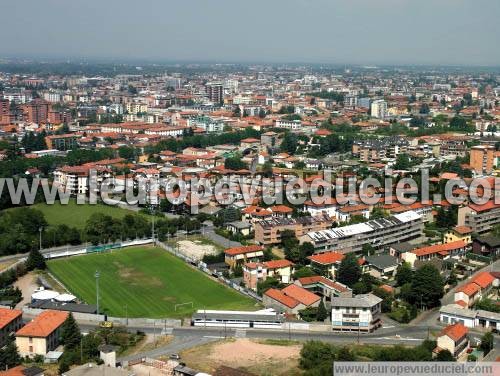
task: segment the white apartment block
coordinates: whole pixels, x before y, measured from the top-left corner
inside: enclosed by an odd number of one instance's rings
[[[370,293],[368,294],[362,294],[351,297],[333,297],[331,302],[332,310],[332,329],[339,331],[357,331],[370,332],[381,326],[381,305],[382,299]]]
[[[386,117],[387,111],[387,104],[388,103],[383,100],[376,100],[371,103],[371,116],[376,118],[383,119]]]

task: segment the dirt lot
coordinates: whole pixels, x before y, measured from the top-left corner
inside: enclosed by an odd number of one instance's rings
[[[213,245],[207,244],[200,240],[180,240],[178,242],[179,252],[189,257],[197,260],[201,260],[204,255],[214,255],[219,252],[217,248]]]
[[[31,272],[19,278],[14,284],[15,287],[19,287],[22,293],[23,300],[15,307],[19,309],[25,305],[31,302],[31,296],[35,291],[38,287],[37,282],[37,274]]]
[[[260,375],[300,375],[301,373],[298,367],[298,361],[301,348],[300,344],[291,343],[286,343],[278,345],[254,341],[247,339],[239,339],[235,340],[221,341],[200,346],[181,352],[182,363],[183,361],[187,366],[204,372],[213,373],[218,366],[223,365],[248,371]]]

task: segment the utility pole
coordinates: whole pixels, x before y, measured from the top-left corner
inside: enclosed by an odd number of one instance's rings
[[[96,279],[96,301],[97,311],[97,315],[99,315],[99,281],[100,273],[97,269],[94,275]]]

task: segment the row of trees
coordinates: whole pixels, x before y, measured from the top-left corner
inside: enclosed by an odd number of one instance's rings
[[[357,346],[340,346],[318,341],[309,341],[304,344],[300,354],[299,366],[304,370],[304,375],[309,376],[316,376],[333,374],[333,361],[365,361],[367,360],[383,362],[392,361],[454,361],[452,354],[447,350],[441,351],[437,358],[433,359],[432,352],[436,345],[435,341],[426,340],[418,346],[414,347],[405,347],[400,345],[390,346],[369,345]]]

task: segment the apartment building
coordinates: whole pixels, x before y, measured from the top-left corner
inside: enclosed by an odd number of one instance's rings
[[[500,204],[496,204],[493,199],[484,204],[480,205],[471,203],[458,209],[458,218],[457,222],[458,226],[466,226],[471,228],[473,233],[479,234],[483,234],[491,231],[496,225],[500,224]]]
[[[493,170],[498,167],[498,161],[500,157],[500,153],[496,151],[495,147],[492,145],[478,145],[472,147],[470,151],[470,165],[476,174],[479,175],[491,174]]]
[[[386,117],[387,111],[387,102],[383,100],[376,100],[372,102],[370,107],[371,111],[371,116],[376,118],[383,119]]]
[[[96,171],[96,190],[94,193],[98,194],[99,185],[103,179],[111,177],[111,172],[109,169],[97,166],[89,167],[91,166],[64,166],[54,171],[54,185],[65,192],[69,192],[71,196],[82,195],[88,195],[90,188],[90,170],[93,169]]]
[[[9,336],[17,331],[21,328],[23,324],[22,319],[22,311],[14,309],[0,308],[0,349],[4,346]]]
[[[407,152],[409,147],[409,142],[405,139],[397,137],[389,137],[382,139],[368,140],[358,141],[353,144],[352,149],[352,154],[360,159],[360,161],[367,163],[375,163],[387,158],[394,158],[399,154]]]
[[[332,310],[332,329],[336,331],[356,331],[371,332],[382,325],[381,320],[381,305],[382,299],[370,293],[368,294],[362,294],[351,297],[333,297],[331,302]]]
[[[50,105],[49,103],[41,99],[35,99],[31,102],[23,106],[24,117],[26,121],[38,124],[47,122]]]
[[[62,151],[66,151],[74,149],[78,146],[78,141],[82,136],[78,134],[62,134],[60,135],[51,135],[45,137],[45,141],[48,149],[54,149]]]
[[[130,114],[136,115],[140,113],[147,113],[148,111],[148,105],[144,103],[132,102],[125,104],[126,111]]]
[[[333,222],[333,221],[328,215],[321,215],[323,216],[307,217],[300,217],[295,219],[284,217],[274,217],[258,221],[254,224],[255,234],[255,241],[263,245],[279,244],[281,241],[281,233],[286,230],[294,231],[296,237],[298,238],[309,232],[319,231],[330,228]]]
[[[281,260],[273,260],[260,263],[261,262],[252,262],[244,264],[243,269],[243,280],[246,287],[251,289],[256,290],[258,283],[264,281],[269,277],[275,278],[281,282],[279,283],[287,284],[291,282],[291,277],[293,273],[293,268],[294,264],[288,260],[283,259]]]
[[[280,119],[275,121],[275,127],[278,128],[286,129],[294,131],[303,129],[302,128],[302,121],[298,120],[292,120]]]
[[[258,245],[252,245],[248,246],[245,246],[229,248],[224,251],[225,255],[225,263],[232,269],[238,265],[242,265],[251,262],[260,262],[263,255],[263,247]]]
[[[16,332],[16,345],[21,356],[45,355],[50,351],[54,350],[59,345],[60,331],[62,325],[68,316],[68,312],[50,310],[46,310],[41,313],[30,322]]]
[[[208,82],[205,86],[205,91],[206,95],[210,101],[216,104],[221,104],[224,102],[223,85],[221,82]]]
[[[310,232],[300,237],[300,243],[309,242],[313,244],[317,253],[321,253],[331,250],[336,250],[343,253],[354,252],[360,252],[364,244],[368,244],[377,249],[382,249],[392,244],[421,238],[423,234],[423,223],[422,216],[413,211],[408,211],[403,213],[394,215],[388,218],[372,220],[362,223],[325,230]]]

